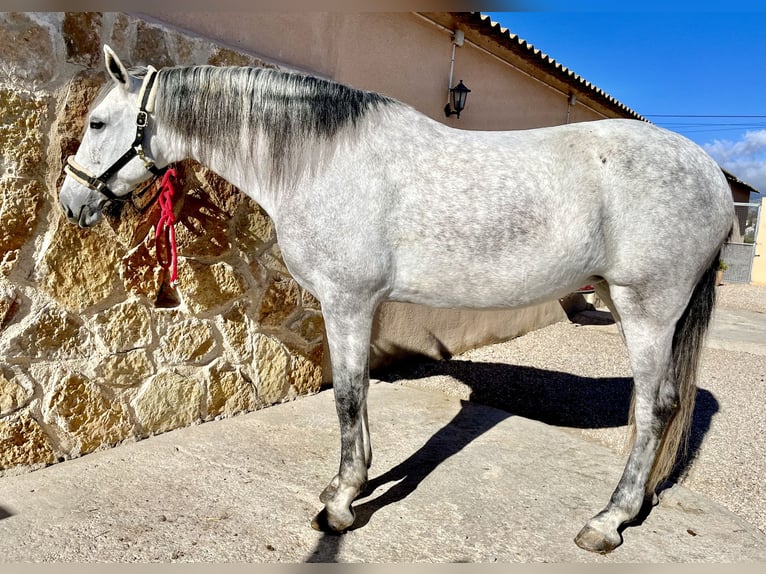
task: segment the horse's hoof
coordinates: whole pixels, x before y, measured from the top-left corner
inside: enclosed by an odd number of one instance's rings
[[[321,532],[335,534],[342,534],[352,525],[355,519],[355,514],[351,509],[342,516],[331,516],[325,507],[313,518],[311,525],[313,529]]]
[[[615,537],[608,537],[601,532],[595,529],[590,526],[586,525],[578,534],[575,539],[575,543],[581,548],[588,551],[603,554],[607,554],[623,542],[620,536],[617,532]]]
[[[328,533],[333,532],[329,525],[327,518],[327,514],[326,509],[322,509],[313,519],[311,525],[313,529],[321,532]]]

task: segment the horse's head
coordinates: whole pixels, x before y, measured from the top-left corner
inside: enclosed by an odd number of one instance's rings
[[[115,83],[90,113],[82,142],[75,156],[68,158],[64,170],[67,175],[60,190],[60,203],[68,220],[83,227],[88,227],[100,222],[104,205],[109,202],[129,199],[133,190],[142,183],[161,172],[149,157],[153,128],[149,120],[153,108],[156,89],[156,70],[149,67],[143,78],[130,74],[110,47],[105,45],[104,50],[107,70]]]

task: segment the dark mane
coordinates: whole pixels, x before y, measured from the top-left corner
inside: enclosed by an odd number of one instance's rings
[[[225,153],[238,153],[243,135],[255,142],[258,136],[265,136],[273,169],[280,171],[297,146],[304,145],[312,140],[332,140],[342,128],[356,125],[370,111],[395,101],[379,94],[355,89],[338,83],[309,76],[263,68],[195,66],[167,68],[160,70],[156,113],[177,132],[184,137],[214,145]]]

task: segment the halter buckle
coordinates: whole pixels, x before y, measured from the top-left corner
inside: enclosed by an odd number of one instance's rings
[[[148,114],[145,110],[140,110],[138,113],[137,117],[136,122],[138,128],[144,128],[147,126],[148,118]]]

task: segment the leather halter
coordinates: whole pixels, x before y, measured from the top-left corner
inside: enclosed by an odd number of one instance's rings
[[[123,196],[117,196],[108,186],[108,181],[125,165],[137,155],[144,163],[145,168],[157,177],[161,176],[168,168],[158,168],[151,159],[147,157],[143,144],[144,137],[149,115],[153,112],[157,88],[156,79],[158,71],[149,65],[139,93],[139,109],[136,121],[136,135],[130,148],[108,168],[104,172],[97,176],[89,170],[75,161],[74,156],[69,156],[66,161],[64,172],[82,184],[104,196],[107,200],[116,201],[129,201],[133,194],[132,192]]]

